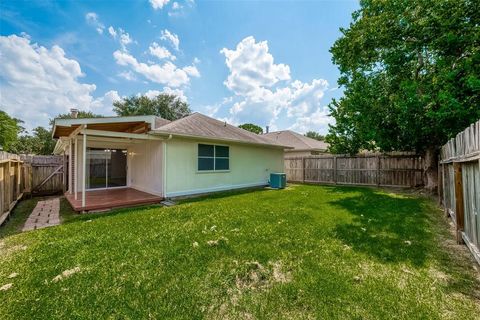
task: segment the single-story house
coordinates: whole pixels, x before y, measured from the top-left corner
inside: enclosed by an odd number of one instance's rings
[[[53,137],[58,139],[54,152],[68,159],[68,184],[66,196],[76,211],[83,211],[137,204],[158,202],[166,198],[194,195],[218,191],[267,185],[271,172],[284,172],[284,145],[273,141],[264,136],[255,134],[199,113],[194,113],[181,119],[170,121],[154,116],[54,119]]]
[[[288,146],[291,148],[285,149],[285,157],[304,157],[313,155],[317,155],[328,154],[327,150],[329,146],[329,144],[323,141],[316,140],[305,136],[290,130],[286,130],[282,131],[279,131],[263,134],[263,136],[268,138],[272,141],[279,144]]]

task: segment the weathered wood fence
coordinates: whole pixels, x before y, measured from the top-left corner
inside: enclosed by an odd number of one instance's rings
[[[439,170],[439,198],[444,208],[446,213],[450,215],[456,226],[457,239],[458,243],[465,242],[476,259],[480,264],[480,120],[460,133],[441,148]]]
[[[298,182],[328,184],[361,185],[413,187],[419,186],[424,184],[423,175],[423,158],[419,156],[368,156],[325,156],[305,157],[285,158],[285,171],[287,175],[287,180],[293,182]]]
[[[0,226],[8,217],[11,210],[24,194],[50,194],[60,192],[64,190],[66,177],[63,169],[64,165],[64,158],[61,156],[38,156],[18,155],[0,151]]]

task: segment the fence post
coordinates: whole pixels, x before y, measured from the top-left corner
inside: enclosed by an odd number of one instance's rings
[[[335,155],[333,158],[333,181],[336,185],[337,183],[337,158]]]
[[[305,177],[306,173],[305,162],[306,164],[305,159],[305,157],[302,157],[302,161],[303,177],[303,183],[305,183]]]
[[[462,237],[462,233],[464,229],[464,213],[463,192],[462,169],[461,163],[454,162],[454,166],[455,196],[455,206],[456,228],[456,233],[457,243],[462,244],[463,242]]]
[[[441,205],[442,205],[443,191],[443,164],[439,164],[438,167],[438,204]]]
[[[377,158],[376,156],[377,160],[377,186],[380,186],[380,158],[377,154]]]

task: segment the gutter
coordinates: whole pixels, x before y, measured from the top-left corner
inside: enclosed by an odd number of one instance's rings
[[[241,144],[258,146],[275,148],[286,149],[294,149],[294,147],[275,144],[248,142],[240,140],[224,138],[218,138],[202,136],[185,134],[176,134],[166,131],[153,130],[148,133],[154,135],[168,136],[170,140],[171,138],[169,137],[193,139],[198,139],[212,141],[224,141]]]

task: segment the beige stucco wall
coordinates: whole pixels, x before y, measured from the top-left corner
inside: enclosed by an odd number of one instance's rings
[[[283,162],[284,153],[282,149],[277,149],[247,145],[219,143],[216,143],[220,145],[229,145],[230,149],[230,170],[227,172],[197,172],[197,163],[198,143],[215,144],[211,142],[182,139],[174,139],[168,141],[166,145],[166,196],[171,197],[240,188],[263,185],[268,184],[270,172],[283,172]]]

